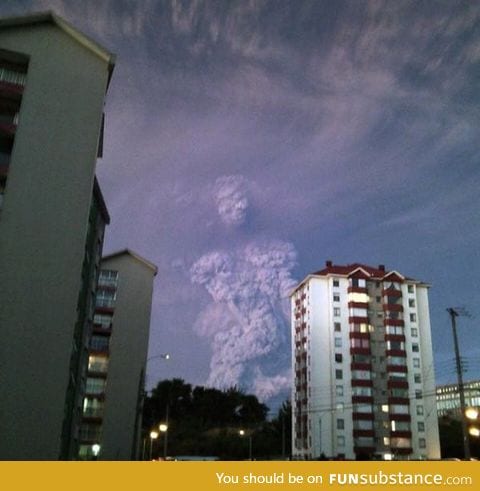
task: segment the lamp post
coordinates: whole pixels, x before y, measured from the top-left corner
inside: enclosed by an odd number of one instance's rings
[[[139,449],[141,434],[143,433],[142,428],[142,416],[145,399],[148,393],[145,389],[146,379],[146,368],[150,360],[158,358],[168,361],[171,357],[169,353],[161,353],[163,354],[154,355],[146,359],[145,365],[140,373],[138,389],[137,406],[134,437],[132,451],[132,460],[137,460],[139,457]],[[146,434],[143,440],[143,448],[141,458],[145,460]]]
[[[468,433],[465,398],[461,360],[456,325],[456,318],[460,315],[465,315],[461,309],[450,308],[446,309],[450,316],[453,335],[455,356],[460,405],[461,416],[462,434],[465,460],[470,460],[471,454]]]
[[[150,441],[149,457],[150,462],[152,459],[152,455],[153,441],[157,439],[159,435],[160,434],[156,431],[152,430],[150,433]]]
[[[167,459],[167,455],[168,435],[168,424],[163,423],[159,425],[159,431],[163,433],[164,434],[164,438],[163,455],[165,461]],[[168,421],[168,411],[167,413],[167,423]]]
[[[252,435],[250,432],[248,436],[249,442],[249,460],[252,461]],[[240,431],[239,429],[239,435],[242,437],[246,436],[246,434],[245,430],[241,429]]]

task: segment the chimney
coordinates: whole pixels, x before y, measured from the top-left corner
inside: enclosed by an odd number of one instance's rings
[[[326,267],[332,267],[332,262],[331,260],[327,260],[326,263]]]
[[[381,264],[378,266],[378,268],[379,270],[385,272],[385,265]]]

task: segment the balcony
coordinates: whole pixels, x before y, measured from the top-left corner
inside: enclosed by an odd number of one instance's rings
[[[372,380],[356,379],[352,379],[351,382],[351,386],[353,387],[357,386],[358,387],[373,387],[373,382]]]
[[[388,303],[390,304],[383,304],[383,309],[384,311],[397,312],[404,312],[403,305],[399,304],[394,304]]]
[[[104,412],[104,408],[102,407],[87,407],[83,412],[83,418],[94,419],[101,419],[103,416]]]
[[[382,296],[398,297],[402,297],[402,293],[400,289],[387,288],[382,290]]]
[[[10,68],[4,67],[0,67],[0,82],[16,86],[23,90],[23,88],[26,82],[26,73],[17,70],[13,70]]]
[[[368,290],[366,286],[365,287],[353,286],[349,286],[347,290],[348,293],[362,293],[367,294],[368,292]]]
[[[404,326],[404,321],[403,319],[399,319],[385,318],[384,321],[384,326]]]

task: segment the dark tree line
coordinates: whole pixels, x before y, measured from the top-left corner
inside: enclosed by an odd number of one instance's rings
[[[157,429],[160,423],[168,423],[168,456],[186,455],[207,456],[215,456],[223,460],[241,460],[249,458],[251,449],[252,458],[259,459],[277,458],[290,455],[291,443],[291,410],[289,402],[285,402],[274,419],[267,419],[269,408],[258,400],[256,396],[247,394],[235,387],[223,390],[198,386],[193,387],[180,379],[160,381],[150,395],[145,398],[143,416],[143,433],[149,445],[148,435],[152,429]],[[163,444],[164,434],[160,434],[159,439],[153,442],[153,458],[163,455],[164,448]],[[239,434],[243,429],[243,437]]]

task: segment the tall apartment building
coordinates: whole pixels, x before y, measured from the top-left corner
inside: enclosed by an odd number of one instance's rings
[[[351,459],[361,458],[410,459],[439,458],[440,454],[427,284],[406,277],[395,271],[387,271],[383,265],[376,268],[360,264],[340,266],[327,261],[325,268],[306,277],[291,293],[293,386],[292,399],[293,421],[292,447],[295,457],[310,459],[322,456]]]
[[[93,314],[96,282],[103,241],[103,229],[109,218],[95,175],[96,160],[101,147],[104,100],[114,63],[113,55],[53,13],[0,19],[0,332],[2,340],[0,344],[0,459],[50,460],[73,458],[77,453],[78,433],[86,374],[87,347]]]
[[[148,346],[153,283],[157,271],[157,267],[129,249],[102,258],[96,301],[93,334],[91,338],[85,398],[83,402],[83,418],[80,433],[79,458],[87,460],[95,458],[103,460],[138,460],[144,375]]]

